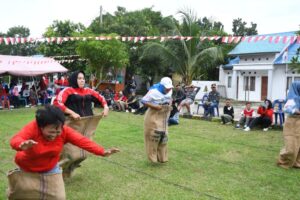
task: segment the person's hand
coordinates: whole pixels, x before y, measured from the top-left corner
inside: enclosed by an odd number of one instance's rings
[[[121,151],[117,148],[111,148],[107,150],[106,150],[104,154],[105,157],[108,157],[113,154],[116,153],[120,152]]]
[[[154,108],[157,110],[162,110],[163,106],[162,108],[162,105],[158,105]]]
[[[75,120],[79,120],[80,119],[80,115],[74,112],[72,112],[70,116]]]
[[[108,116],[109,109],[108,106],[105,106],[103,111],[102,114],[103,118],[104,117]]]
[[[23,142],[19,145],[19,147],[20,149],[25,150],[29,149],[33,146],[39,143],[33,140],[27,140]]]

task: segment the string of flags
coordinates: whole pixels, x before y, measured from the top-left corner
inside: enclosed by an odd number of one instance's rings
[[[0,37],[0,44],[12,45],[28,43],[36,43],[61,44],[65,42],[72,41],[85,41],[92,40],[105,41],[114,39],[119,40],[123,42],[132,42],[134,43],[147,41],[152,40],[158,40],[161,42],[168,40],[181,40],[188,41],[192,39],[198,39],[201,41],[209,40],[207,41],[220,41],[223,43],[228,43],[249,42],[267,41],[270,43],[277,43],[281,42],[285,44],[288,43],[294,43],[295,41],[300,44],[300,36],[292,35],[294,36],[280,35],[275,36],[261,35],[253,36],[202,36],[198,37],[188,36],[125,36],[117,36],[113,37],[109,36],[83,37],[48,37],[44,38],[22,37]]]

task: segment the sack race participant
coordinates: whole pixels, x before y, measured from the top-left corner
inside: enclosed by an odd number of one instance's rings
[[[144,122],[144,133],[145,147],[148,159],[152,162],[155,163],[159,162],[163,163],[168,161],[168,153],[167,148],[168,136],[168,121],[170,113],[172,109],[171,105],[172,99],[172,89],[173,87],[171,79],[167,77],[163,77],[159,83],[151,87],[147,94],[143,97],[141,102],[148,107],[145,115]]]
[[[290,167],[300,168],[300,82],[293,82],[289,88],[289,92],[287,98],[287,102],[284,107],[284,110],[288,115],[284,125],[283,132],[284,142],[284,146],[280,152],[278,162],[277,160],[277,165],[283,168],[292,168]]]
[[[76,168],[80,166],[79,164],[88,157],[88,152],[76,146],[69,143],[68,143],[64,145],[64,147],[63,152],[62,152],[59,163],[60,167],[62,167],[63,171],[63,177],[66,178],[71,177],[73,172]],[[84,136],[92,140],[92,136],[93,136],[95,132],[99,122],[102,117],[102,115],[97,115],[85,117],[82,117],[78,120],[74,120],[68,117],[66,119],[65,124],[74,129],[80,133]]]
[[[99,103],[104,107],[104,111],[102,113],[103,116],[107,116],[109,108],[108,107],[105,98],[95,91],[90,88],[85,88],[85,73],[81,71],[77,71],[73,72],[69,78],[69,83],[70,87],[63,89],[54,100],[53,104],[61,109],[64,113],[68,115],[66,122],[66,124],[81,133],[81,134],[90,138],[96,129],[97,126],[100,119],[100,117],[93,118],[92,102]],[[79,149],[75,147],[68,143],[61,158],[62,159],[60,163],[62,165],[64,177],[70,177],[74,169],[80,166],[79,164],[86,159],[86,155],[72,157],[68,159],[64,159],[69,155],[78,155]],[[84,117],[89,117],[89,118],[81,119]]]
[[[8,173],[8,180],[9,184],[7,192],[8,199],[12,200],[23,199],[21,200],[38,199],[61,200],[66,199],[64,185],[61,170],[58,165],[59,158],[64,144],[69,142],[96,155],[103,156],[109,156],[114,153],[119,152],[118,148],[112,148],[107,150],[82,135],[73,129],[64,124],[65,122],[65,117],[62,111],[56,107],[52,106],[46,106],[46,108],[38,109],[36,113],[36,119],[26,125],[11,139],[10,144],[13,149],[17,150],[15,161],[19,168]]]

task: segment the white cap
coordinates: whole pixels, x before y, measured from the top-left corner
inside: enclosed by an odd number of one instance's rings
[[[169,77],[163,77],[160,82],[160,84],[161,84],[167,89],[173,88],[172,81]]]

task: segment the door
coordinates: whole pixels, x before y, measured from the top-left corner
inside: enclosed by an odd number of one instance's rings
[[[265,100],[267,98],[268,90],[268,78],[267,76],[263,76],[261,82],[261,100]]]

